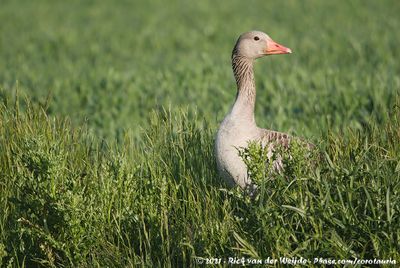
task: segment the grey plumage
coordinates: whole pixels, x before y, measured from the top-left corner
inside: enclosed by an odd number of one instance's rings
[[[254,115],[256,92],[253,65],[255,59],[271,54],[280,54],[291,53],[291,50],[276,43],[265,33],[257,31],[253,31],[242,34],[239,38],[232,52],[232,68],[237,86],[237,93],[235,102],[231,109],[222,122],[218,130],[215,143],[215,151],[218,169],[222,177],[231,185],[238,185],[243,188],[249,188],[254,189],[254,185],[247,174],[247,168],[242,160],[239,156],[237,148],[246,147],[249,141],[256,141],[267,147],[272,152],[274,149],[274,144],[279,144],[285,147],[289,147],[292,137],[287,134],[275,131],[260,128],[256,126]],[[282,170],[282,163],[276,163],[276,170]],[[274,44],[272,51],[268,49]]]

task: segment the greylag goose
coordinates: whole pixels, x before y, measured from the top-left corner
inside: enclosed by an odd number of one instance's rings
[[[245,164],[239,155],[238,148],[243,148],[247,147],[249,141],[254,141],[259,142],[264,146],[270,146],[277,143],[287,147],[290,141],[291,137],[287,134],[257,127],[254,116],[254,112],[256,97],[256,92],[253,68],[254,59],[269,55],[284,54],[292,53],[290,49],[275,42],[265,33],[258,31],[251,31],[240,35],[232,52],[232,67],[237,86],[237,92],[236,99],[230,111],[223,120],[218,130],[215,142],[215,150],[217,165],[220,174],[231,186],[238,185],[244,189],[254,189],[251,179],[248,175],[247,168]],[[284,168],[278,162],[278,170]]]

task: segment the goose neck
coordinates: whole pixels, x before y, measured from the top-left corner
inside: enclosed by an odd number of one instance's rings
[[[242,56],[233,54],[232,59],[232,67],[236,82],[237,86],[237,94],[235,103],[232,112],[236,113],[242,117],[246,117],[254,123],[254,113],[256,94],[255,81],[254,77],[253,64],[253,60]]]

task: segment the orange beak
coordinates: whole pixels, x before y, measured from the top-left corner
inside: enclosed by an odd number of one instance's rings
[[[267,41],[269,42],[268,43],[267,46],[265,50],[265,54],[267,55],[284,54],[292,53],[291,49],[277,43],[271,39]]]

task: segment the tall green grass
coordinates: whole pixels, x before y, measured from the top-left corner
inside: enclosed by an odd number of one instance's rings
[[[52,267],[66,266],[73,267],[195,265],[195,257],[250,257],[255,258],[302,257],[312,259],[318,257],[341,259],[399,259],[400,149],[400,109],[395,109],[382,129],[368,123],[364,130],[349,130],[344,133],[326,132],[320,147],[324,157],[314,169],[292,169],[292,173],[272,179],[267,177],[263,186],[262,197],[253,200],[238,190],[226,188],[217,176],[213,155],[213,132],[205,121],[200,125],[187,119],[187,112],[171,113],[167,111],[153,114],[150,125],[143,133],[143,141],[133,143],[130,135],[126,135],[123,145],[112,148],[93,138],[86,128],[74,128],[68,121],[48,117],[44,108],[27,102],[27,112],[22,115],[13,103],[2,104],[0,115],[0,172],[2,179],[0,190],[2,216],[0,220],[0,253],[2,265],[29,267],[36,264]]]

